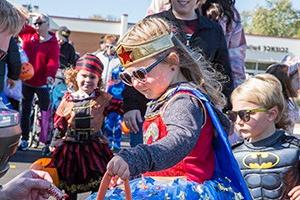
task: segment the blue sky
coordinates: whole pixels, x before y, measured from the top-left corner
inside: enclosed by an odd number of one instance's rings
[[[119,18],[123,13],[127,13],[129,22],[135,22],[144,17],[147,8],[152,0],[9,0],[10,2],[20,4],[27,4],[38,5],[41,12],[51,15],[71,17],[77,17],[86,18],[95,14],[105,17],[111,16],[115,18]],[[239,11],[250,10],[254,9],[258,5],[263,5],[265,1],[263,0],[236,0],[236,6]],[[300,9],[300,0],[292,0],[294,8]]]

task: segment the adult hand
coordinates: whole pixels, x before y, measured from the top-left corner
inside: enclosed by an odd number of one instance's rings
[[[290,198],[290,200],[300,200],[300,185],[296,186],[288,193],[288,194]]]
[[[131,110],[125,113],[123,117],[123,120],[128,128],[133,132],[136,133],[139,131],[139,124],[143,122],[143,121],[140,110],[136,109],[132,110]]]
[[[129,167],[127,163],[119,156],[114,156],[109,162],[107,166],[107,170],[109,174],[109,175],[113,176],[117,176],[124,180],[129,179],[130,175]]]
[[[7,85],[9,89],[11,89],[15,87],[16,83],[16,81],[12,79],[8,78],[7,81]]]
[[[29,170],[22,173],[13,179],[3,186],[2,190],[0,190],[0,199],[8,199],[31,200],[44,200],[48,199],[51,195],[49,191],[52,185],[52,179],[48,173],[43,171],[35,170]]]

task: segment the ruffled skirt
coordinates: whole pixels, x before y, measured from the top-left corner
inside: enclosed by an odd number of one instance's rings
[[[101,179],[105,173],[107,164],[113,156],[112,152],[109,148],[107,142],[97,137],[96,137],[84,142],[80,142],[64,141],[62,145],[58,146],[52,155],[53,160],[52,163],[57,170],[60,180],[59,188],[64,190],[68,193],[77,193],[89,191],[95,191],[98,189]]]

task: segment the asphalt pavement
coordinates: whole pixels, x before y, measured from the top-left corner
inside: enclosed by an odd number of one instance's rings
[[[11,158],[9,163],[10,167],[10,168],[6,174],[0,179],[0,185],[2,185],[6,183],[25,170],[28,169],[33,162],[42,157],[41,152],[42,145],[38,146],[40,147],[34,148],[29,148],[29,150],[25,151],[20,151],[18,150],[15,155]],[[129,147],[129,137],[123,134],[122,138],[122,142],[121,144],[122,148],[125,148]],[[88,197],[90,193],[82,193],[78,195],[78,200],[83,200],[87,198]]]

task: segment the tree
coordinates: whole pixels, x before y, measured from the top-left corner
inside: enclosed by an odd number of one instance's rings
[[[242,19],[245,20],[244,25],[246,32],[252,34],[256,34],[272,36],[289,37],[297,37],[298,31],[300,28],[300,20],[299,22],[300,15],[300,11],[292,8],[292,4],[290,0],[266,0],[267,6],[265,7],[260,6],[252,12],[246,12],[242,13]]]

